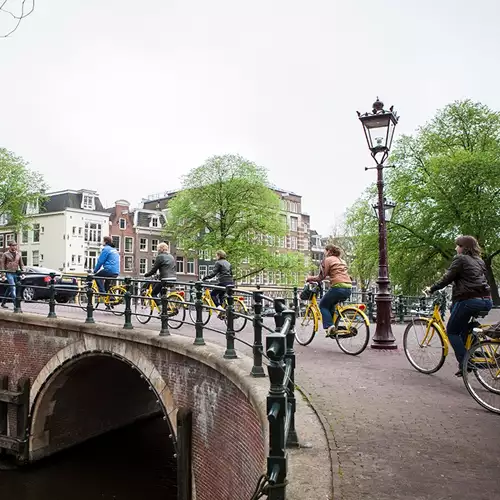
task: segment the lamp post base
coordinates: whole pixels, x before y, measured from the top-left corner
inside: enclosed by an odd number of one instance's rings
[[[371,349],[388,350],[393,350],[397,349],[396,340],[392,332],[391,321],[391,296],[387,293],[379,293],[376,298],[377,308],[377,324],[375,333],[372,339]]]

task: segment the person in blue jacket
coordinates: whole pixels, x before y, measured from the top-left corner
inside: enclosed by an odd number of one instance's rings
[[[104,248],[102,250],[98,260],[94,269],[94,277],[113,278],[118,277],[120,270],[120,257],[112,241],[112,237],[106,236],[103,239]],[[108,291],[110,284],[110,280],[96,279],[97,285],[100,293],[105,293]]]

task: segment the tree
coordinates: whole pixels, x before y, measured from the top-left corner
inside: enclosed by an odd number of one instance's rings
[[[278,254],[278,239],[286,235],[286,217],[281,214],[279,197],[268,186],[266,170],[238,155],[212,156],[201,166],[192,170],[183,178],[183,188],[170,203],[168,207],[166,232],[176,239],[182,241],[183,248],[190,249],[194,253],[204,250],[215,251],[219,249],[226,250],[235,270],[240,275],[258,272],[265,269],[280,270],[280,266],[301,268],[299,256],[293,258]]]
[[[34,11],[35,5],[35,0],[18,0],[16,5],[10,5],[15,3],[8,0],[0,0],[0,14],[3,14],[3,17],[12,19],[12,24],[10,28],[8,28],[4,34],[0,34],[0,38],[6,38],[13,34],[18,28],[22,20],[29,16]]]
[[[34,206],[38,206],[44,201],[45,197],[44,193],[47,187],[39,173],[30,170],[24,160],[6,149],[0,147],[0,216],[7,220],[9,225],[18,230],[28,223],[29,217],[26,210],[29,205]]]
[[[398,203],[394,218],[389,225],[389,252],[391,267],[391,278],[399,282],[407,293],[414,293],[437,278],[449,264],[454,254],[454,240],[460,233],[475,236],[484,250],[483,256],[488,272],[488,278],[495,303],[500,303],[494,272],[494,260],[500,253],[500,235],[497,222],[500,216],[500,114],[491,110],[486,106],[467,100],[454,102],[438,112],[430,122],[418,130],[416,136],[403,136],[396,144],[391,161],[395,168],[387,172],[386,195]]]

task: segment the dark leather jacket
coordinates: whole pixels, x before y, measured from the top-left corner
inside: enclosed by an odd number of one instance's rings
[[[154,265],[151,270],[143,275],[146,277],[153,276],[158,270],[160,273],[160,279],[168,278],[172,279],[176,279],[176,264],[175,260],[171,254],[167,253],[158,253]]]
[[[215,264],[212,272],[205,276],[205,279],[209,279],[217,277],[219,284],[229,284],[233,283],[233,278],[231,264],[227,260],[223,259],[218,259]]]
[[[455,302],[472,298],[481,298],[490,296],[490,288],[487,281],[486,274],[486,266],[481,258],[462,254],[455,256],[449,268],[441,279],[430,288],[431,293],[453,283],[452,292],[452,302]]]

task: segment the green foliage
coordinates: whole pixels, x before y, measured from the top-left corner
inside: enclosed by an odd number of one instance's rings
[[[26,207],[29,205],[35,206],[41,204],[45,198],[44,193],[47,187],[41,175],[29,169],[26,162],[20,157],[15,156],[13,153],[4,148],[0,148],[0,215],[5,215],[11,227],[19,229],[28,223],[30,217],[26,215]]]
[[[219,249],[225,250],[237,273],[241,275],[260,270],[279,270],[281,266],[296,268],[298,272],[301,268],[301,256],[296,252],[277,256],[278,238],[285,236],[287,230],[285,216],[281,214],[279,197],[268,186],[267,173],[265,169],[237,155],[212,156],[201,166],[192,170],[183,178],[183,188],[169,204],[166,231],[175,239],[182,240],[183,248],[190,249],[194,253],[204,250],[215,251]]]
[[[398,203],[393,219],[388,225],[388,234],[391,281],[400,286],[404,294],[415,294],[439,277],[453,257],[456,237],[462,233],[476,237],[484,250],[483,257],[490,271],[489,281],[495,291],[493,268],[498,267],[493,259],[500,253],[500,235],[497,222],[500,216],[500,113],[494,112],[484,105],[467,100],[452,103],[438,112],[434,118],[413,136],[403,136],[397,141],[390,161],[396,168],[386,170],[386,196]],[[355,213],[353,230],[367,237],[361,222],[357,221]]]

